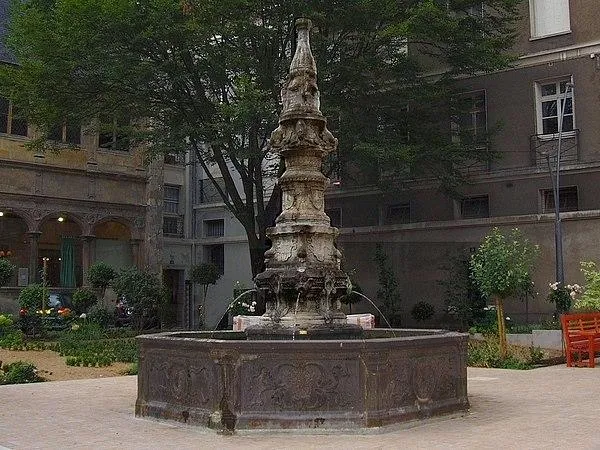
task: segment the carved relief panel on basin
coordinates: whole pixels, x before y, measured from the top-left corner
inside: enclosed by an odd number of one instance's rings
[[[317,360],[290,362],[290,358],[283,360],[269,360],[261,358],[246,365],[243,369],[243,382],[253,388],[241,390],[241,408],[246,411],[318,411],[352,409],[356,408],[360,399],[356,394],[360,391],[358,371],[358,362],[353,361]]]

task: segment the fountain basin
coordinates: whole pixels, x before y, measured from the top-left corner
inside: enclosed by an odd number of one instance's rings
[[[244,332],[170,332],[138,337],[140,352],[136,415],[232,431],[236,429],[327,429],[350,430],[379,427],[445,413],[463,411],[468,408],[466,371],[468,335],[440,330],[373,329],[364,331],[364,339],[332,340],[247,340]]]

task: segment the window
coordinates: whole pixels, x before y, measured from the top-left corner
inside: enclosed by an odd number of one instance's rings
[[[406,203],[402,203],[388,206],[386,213],[386,224],[399,224],[410,223],[411,219],[410,215],[411,211],[409,202],[404,202]]]
[[[341,208],[333,208],[329,209],[326,209],[325,212],[330,219],[331,226],[334,227],[340,228],[342,225],[342,215]]]
[[[48,135],[48,139],[53,141],[72,144],[79,145],[81,142],[81,127],[77,125],[65,124],[54,127],[49,131]]]
[[[223,200],[213,183],[210,179],[199,179],[198,184],[197,199],[198,203],[219,203],[223,202]],[[225,184],[223,178],[216,178],[216,183],[220,186],[222,190],[225,190]]]
[[[535,39],[570,32],[569,0],[529,0],[531,32],[531,37]]]
[[[164,186],[164,200],[163,205],[165,213],[178,214],[179,212],[179,206],[180,186]]]
[[[215,265],[219,270],[219,274],[224,274],[224,244],[218,244],[214,245],[205,246],[205,257],[207,262]]]
[[[483,195],[481,196],[477,196],[467,197],[461,200],[460,209],[461,214],[461,218],[465,219],[480,218],[485,218],[489,217],[489,199],[488,195]]]
[[[185,155],[184,155],[180,153],[168,153],[164,155],[164,162],[165,164],[174,165],[181,165],[185,164]]]
[[[8,99],[0,97],[0,133],[13,134],[11,135],[27,136],[27,121],[19,117],[18,111]]]
[[[486,94],[484,90],[461,94],[454,99],[453,110],[453,115],[451,119],[451,126],[453,142],[474,143],[479,147],[485,147],[487,136],[487,123]]]
[[[573,104],[573,93],[571,87],[571,77],[556,80],[536,83],[537,109],[537,118],[538,134],[542,134],[547,135],[559,133],[559,121],[561,114],[563,115],[562,126],[562,132],[568,132],[573,131],[575,127],[575,122]]]
[[[100,119],[99,147],[107,150],[128,152],[130,147],[130,141],[125,131],[131,124],[129,118],[119,118],[113,117],[112,119],[104,117]]]
[[[163,219],[163,234],[170,236],[177,236],[177,237],[182,235],[182,230],[180,226],[181,222],[178,217],[174,217],[164,216]]]
[[[224,236],[224,219],[216,219],[214,220],[204,220],[204,237],[220,237]]]
[[[559,188],[559,208],[560,212],[574,211],[578,211],[578,191],[576,186],[571,186],[567,187]],[[541,191],[542,203],[542,213],[555,212],[554,201],[554,194],[553,189],[545,189]]]

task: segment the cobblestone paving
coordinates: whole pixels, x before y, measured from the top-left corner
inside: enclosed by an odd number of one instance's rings
[[[255,433],[243,435],[225,436],[195,428],[138,419],[132,416],[136,394],[136,377],[130,377],[52,382],[28,385],[0,386],[0,448],[19,449],[215,449],[391,449],[395,448],[418,449],[600,449],[600,369],[574,368],[556,366],[528,371],[514,371],[495,369],[469,369],[468,391],[471,404],[471,413],[459,417],[435,419],[427,422],[414,422],[384,433],[360,435],[336,434],[313,435],[294,433]]]

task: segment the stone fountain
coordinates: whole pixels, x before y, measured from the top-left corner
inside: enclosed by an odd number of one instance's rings
[[[323,156],[335,149],[337,141],[327,129],[326,120],[321,113],[316,66],[309,44],[311,22],[305,18],[295,22],[298,35],[296,51],[282,93],[283,108],[278,127],[271,135],[270,146],[285,160],[286,170],[279,180],[282,191],[282,212],[268,234],[273,246],[265,254],[266,269],[254,279],[257,290],[266,302],[267,310],[260,323],[244,332],[171,332],[139,337],[140,353],[136,415],[176,421],[224,430],[265,429],[356,429],[377,427],[448,412],[464,411],[468,406],[466,387],[466,335],[440,330],[379,329],[367,330],[347,324],[338,299],[350,289],[349,277],[340,269],[340,253],[335,246],[336,231],[324,211],[324,192],[328,181],[320,170]]]

